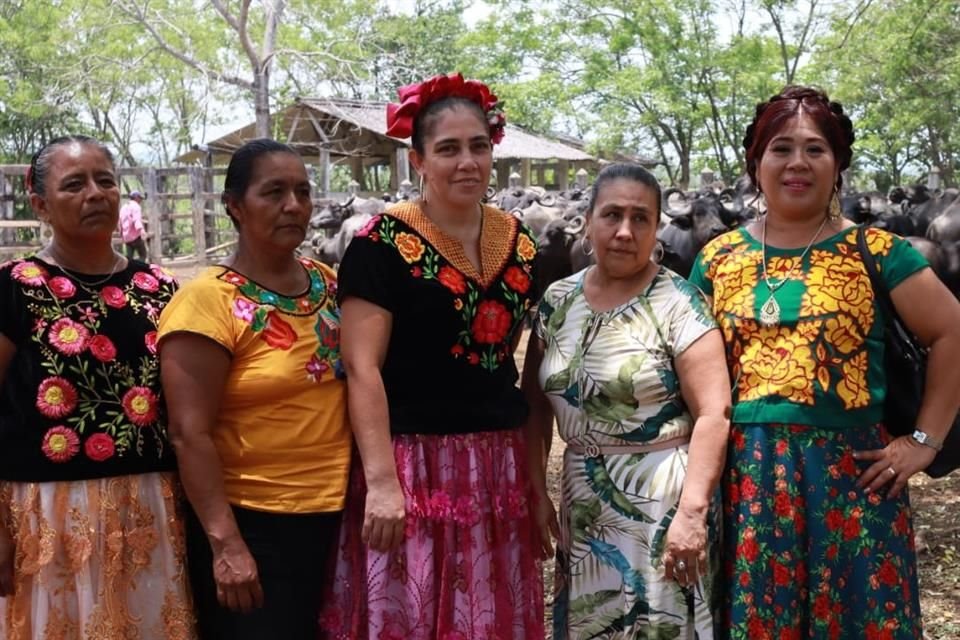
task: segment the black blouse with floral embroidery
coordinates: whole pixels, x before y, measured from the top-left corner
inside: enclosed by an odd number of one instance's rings
[[[163,268],[131,260],[126,269],[110,276],[77,276],[34,257],[0,264],[0,332],[17,348],[0,387],[0,480],[39,482],[88,479],[175,469],[175,461],[166,433],[156,346],[156,325],[161,311],[177,288],[173,276]]]
[[[537,299],[532,270],[537,246],[529,231],[516,218],[491,207],[484,207],[481,237],[481,272],[467,258],[459,242],[442,232],[414,204],[402,204],[372,219],[351,242],[338,272],[339,300],[358,296],[392,313],[392,329],[382,374],[388,402],[392,433],[450,434],[516,428],[525,420],[528,408],[517,385],[518,373],[512,355],[514,341],[527,311]]]

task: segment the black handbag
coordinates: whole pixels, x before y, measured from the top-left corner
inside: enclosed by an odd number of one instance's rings
[[[886,287],[878,272],[875,258],[868,250],[863,226],[857,229],[857,244],[873,288],[875,298],[887,319],[885,330],[885,353],[884,366],[886,375],[887,393],[884,408],[884,423],[889,433],[895,436],[911,435],[917,427],[917,417],[922,401],[927,365],[927,350],[905,326],[896,311]],[[924,471],[929,477],[940,478],[960,467],[960,429],[958,416],[954,418],[953,426],[944,441],[942,450],[938,452],[933,461]]]

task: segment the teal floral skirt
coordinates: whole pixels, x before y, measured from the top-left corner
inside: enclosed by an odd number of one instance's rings
[[[733,425],[724,490],[724,550],[727,606],[723,607],[732,640],[829,639],[918,639],[922,636],[912,518],[907,492],[893,500],[883,494],[866,494],[855,486],[857,477],[869,464],[853,460],[852,451],[881,448],[890,438],[881,426],[840,432],[797,425]]]

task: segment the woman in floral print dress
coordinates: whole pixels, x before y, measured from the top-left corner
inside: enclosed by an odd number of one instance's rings
[[[546,542],[555,517],[546,488],[544,443],[549,451],[554,416],[565,444],[553,621],[553,639],[714,638],[718,557],[717,503],[711,505],[720,479],[728,434],[729,386],[721,337],[701,293],[680,277],[651,260],[661,208],[660,188],[653,176],[637,165],[615,164],[604,168],[593,185],[584,246],[596,256],[596,265],[550,285],[539,306],[524,365],[524,385],[531,402],[528,436],[537,521]]]
[[[400,89],[401,104],[388,107],[389,135],[412,138],[411,160],[425,183],[420,201],[396,206],[371,221],[350,244],[338,273],[343,323],[343,356],[347,372],[350,419],[359,451],[343,525],[332,599],[320,619],[328,637],[353,640],[541,640],[543,636],[542,583],[527,499],[527,471],[521,427],[528,409],[518,387],[513,352],[524,318],[535,298],[531,268],[537,249],[529,231],[512,216],[480,203],[490,178],[493,145],[503,135],[503,120],[487,87],[454,73]]]
[[[916,429],[923,433],[891,439],[882,425],[885,384],[883,367],[884,321],[857,245],[857,228],[840,216],[837,192],[850,161],[854,130],[842,107],[814,88],[790,87],[759,106],[744,141],[748,173],[767,201],[765,218],[713,240],[701,251],[690,279],[712,297],[713,310],[723,332],[734,389],[733,427],[724,492],[726,611],[731,638],[921,638],[921,626],[911,512],[906,489],[907,479],[930,464],[960,405],[960,305],[907,242],[882,230],[865,229],[866,242],[901,318],[930,350],[926,390]]]
[[[120,194],[112,155],[102,144],[80,135],[53,140],[34,155],[26,182],[36,216],[54,228],[52,242],[35,256],[0,265],[0,619],[0,636],[6,640],[114,638],[195,638],[194,623],[184,564],[184,543],[172,447],[168,441],[156,351],[156,322],[175,289],[173,277],[162,268],[123,258],[112,249],[111,238],[118,222]]]

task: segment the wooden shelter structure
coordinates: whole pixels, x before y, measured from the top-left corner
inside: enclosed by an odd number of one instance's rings
[[[337,165],[347,165],[361,192],[396,192],[404,180],[413,180],[415,176],[408,162],[409,141],[386,135],[386,103],[332,98],[298,98],[292,105],[272,115],[275,136],[300,152],[307,164],[315,167],[317,191],[321,197],[331,195],[332,168]],[[598,159],[584,151],[582,142],[533,134],[519,127],[508,124],[502,143],[493,147],[498,190],[507,187],[510,173],[518,173],[524,186],[534,184],[553,189],[566,189],[573,175],[581,168],[594,172]],[[175,159],[179,162],[203,164],[209,166],[225,164],[231,153],[245,142],[256,137],[255,124],[251,123],[205,144]]]

